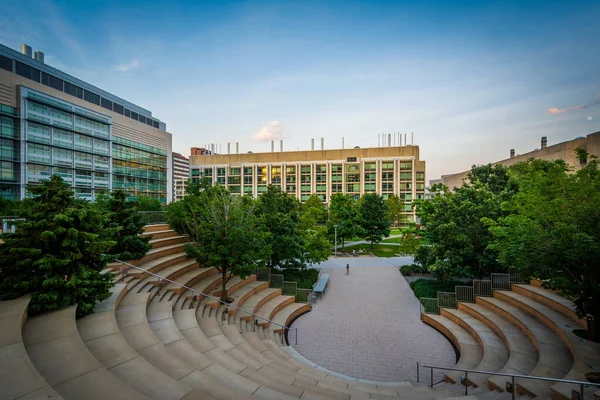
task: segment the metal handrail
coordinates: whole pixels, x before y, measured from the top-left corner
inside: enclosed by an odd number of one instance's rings
[[[154,273],[143,269],[121,260],[115,259],[113,260],[115,261],[156,277],[163,281],[169,282],[186,289],[203,296],[219,302],[224,305],[228,308],[230,307],[249,314],[253,316],[253,324],[257,318],[276,325],[282,328],[288,332],[292,330],[296,331],[295,332],[295,345],[297,345],[298,333],[298,328],[291,328],[273,321],[267,318],[258,315],[254,313],[236,306],[234,306],[225,302],[220,299],[197,290]],[[123,271],[123,267],[121,264],[120,271],[121,275],[125,275]]]
[[[467,395],[468,389],[468,373],[482,374],[486,375],[512,377],[512,399],[515,399],[515,394],[516,390],[515,383],[515,378],[524,379],[548,381],[572,384],[580,386],[580,399],[584,400],[584,386],[595,386],[600,387],[600,384],[596,383],[564,379],[537,376],[513,374],[465,369],[446,367],[433,366],[422,364],[417,360],[417,382],[420,382],[419,367],[430,368],[430,387],[433,388],[433,369],[456,371],[465,373],[464,381],[465,391],[465,395]]]

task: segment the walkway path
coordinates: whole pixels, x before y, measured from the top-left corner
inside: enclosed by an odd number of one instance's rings
[[[298,328],[298,344],[295,349],[310,360],[328,369],[358,378],[386,381],[399,381],[416,380],[416,360],[429,364],[451,366],[456,362],[455,353],[449,342],[439,333],[419,320],[419,304],[405,280],[396,268],[382,267],[352,267],[347,277],[343,268],[322,269],[322,273],[331,273],[326,293],[314,306],[313,311],[302,316],[292,324]],[[388,259],[363,258],[368,261]],[[362,258],[350,258],[354,262]],[[436,378],[443,379],[440,372]]]

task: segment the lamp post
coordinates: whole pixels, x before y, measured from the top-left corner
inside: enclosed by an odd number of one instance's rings
[[[337,256],[337,231],[338,225],[336,225],[338,224],[334,225],[335,233],[335,239],[334,254],[336,258]]]

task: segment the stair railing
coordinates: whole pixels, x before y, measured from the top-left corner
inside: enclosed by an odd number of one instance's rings
[[[153,276],[158,278],[161,288],[164,282],[168,282],[191,291],[204,298],[208,298],[218,302],[228,308],[232,308],[246,313],[252,315],[253,319],[253,326],[258,323],[257,319],[279,326],[284,330],[285,334],[284,336],[289,336],[290,331],[295,331],[295,346],[298,342],[298,328],[291,328],[273,321],[267,318],[258,315],[252,312],[225,302],[218,298],[207,294],[167,278],[121,260],[114,259],[115,262],[121,263],[120,268],[121,277],[127,276],[128,269],[132,268]]]
[[[600,383],[595,383],[584,381],[580,381],[564,379],[536,376],[513,374],[485,371],[436,366],[426,365],[417,361],[417,382],[420,382],[420,371],[419,367],[428,368],[430,369],[430,382],[429,387],[433,389],[433,372],[434,370],[454,371],[463,372],[465,376],[461,376],[461,384],[464,384],[465,388],[464,395],[468,395],[468,373],[496,376],[503,376],[511,378],[511,383],[506,382],[506,391],[512,394],[512,399],[514,400],[517,389],[515,385],[515,379],[523,379],[549,381],[559,383],[564,383],[578,385],[580,389],[578,395],[580,400],[584,400],[584,386],[595,386],[600,387]]]

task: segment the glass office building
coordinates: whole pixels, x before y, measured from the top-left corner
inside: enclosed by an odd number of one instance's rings
[[[120,188],[134,198],[142,195],[159,198],[164,204],[170,200],[171,192],[171,135],[166,132],[166,125],[153,117],[150,112],[54,69],[37,60],[0,45],[0,196],[14,200],[26,197],[28,185],[34,185],[56,173],[71,185],[77,197],[93,200],[98,194]]]

